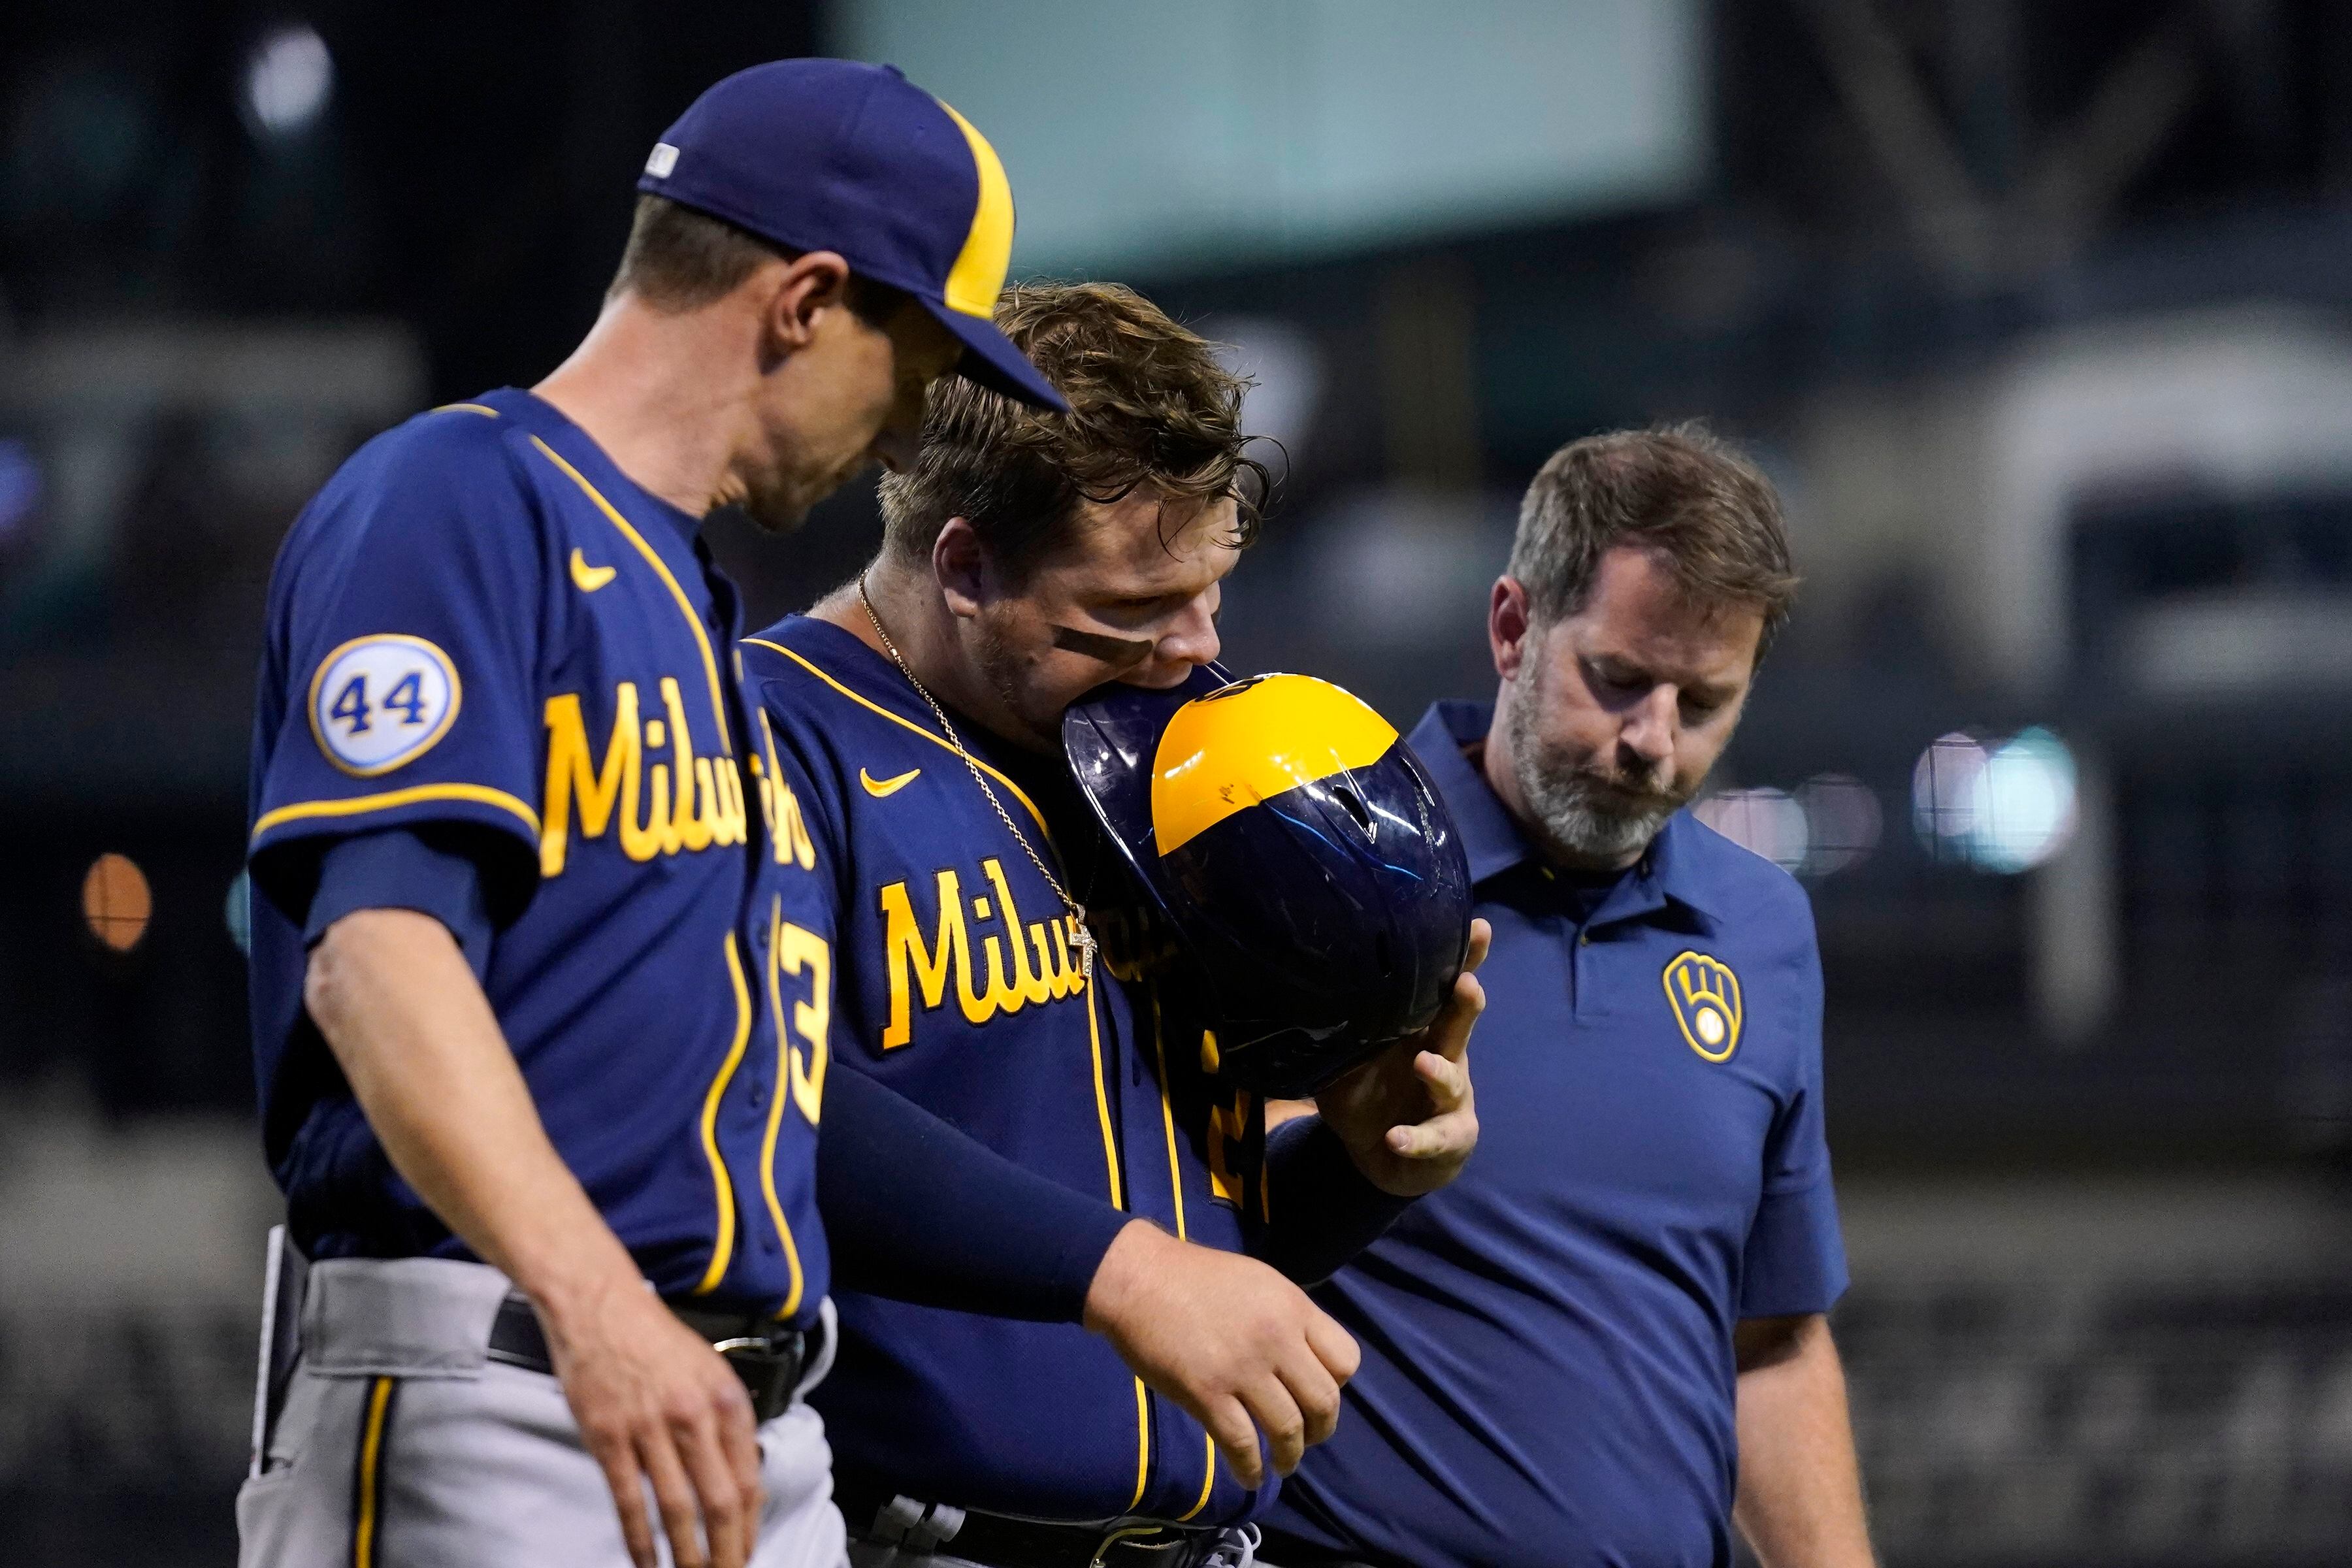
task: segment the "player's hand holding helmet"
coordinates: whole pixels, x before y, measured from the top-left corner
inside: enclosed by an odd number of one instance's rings
[[[1109,685],[1067,711],[1063,738],[1077,780],[1115,842],[1177,934],[1205,986],[1223,1074],[1236,1086],[1276,1098],[1310,1096],[1392,1043],[1416,1037],[1438,1020],[1465,969],[1472,937],[1470,876],[1458,833],[1426,773],[1391,726],[1350,692],[1314,678],[1277,673],[1240,679],[1212,665],[1171,690]]]

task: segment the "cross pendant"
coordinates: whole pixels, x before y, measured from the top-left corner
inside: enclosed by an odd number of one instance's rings
[[[1093,978],[1097,943],[1081,913],[1073,910],[1070,920],[1075,942],[1079,951],[1084,981],[1090,985]]]

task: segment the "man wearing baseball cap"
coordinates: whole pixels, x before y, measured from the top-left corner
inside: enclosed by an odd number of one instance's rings
[[[419,416],[354,454],[294,523],[275,570],[257,710],[251,798],[252,1006],[265,1148],[289,1206],[273,1241],[252,1467],[237,1503],[244,1564],[611,1564],[831,1568],[844,1554],[822,1424],[800,1398],[830,1362],[827,1248],[816,1209],[814,1158],[827,1054],[831,869],[815,866],[733,658],[739,604],[698,534],[707,511],[732,502],[777,532],[868,462],[911,456],[929,382],[953,372],[1042,407],[1064,404],[989,320],[1010,257],[1013,208],[1002,166],[977,130],[889,68],[807,58],[754,67],[706,91],[653,149],[620,272],[587,339],[551,376]]]

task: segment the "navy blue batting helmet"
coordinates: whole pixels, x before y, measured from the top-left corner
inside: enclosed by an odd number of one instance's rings
[[[1443,1007],[1467,955],[1472,906],[1469,874],[1459,835],[1426,773],[1391,724],[1349,692],[1311,677],[1274,673],[1238,680],[1213,665],[1169,691],[1108,685],[1066,712],[1063,739],[1076,778],[1113,840],[1171,924],[1207,986],[1222,1071],[1238,1087],[1284,1098],[1310,1094],[1389,1044],[1427,1027]]]

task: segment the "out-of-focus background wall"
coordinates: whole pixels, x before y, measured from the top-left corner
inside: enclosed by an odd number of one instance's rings
[[[1563,439],[1609,426],[1699,416],[1750,445],[1784,488],[1809,586],[1704,814],[1810,886],[1829,975],[1828,1078],[1856,1284],[1840,1313],[1881,1545],[1895,1564],[2242,1567],[2352,1562],[2352,10],[2326,0],[1017,0],[182,3],[13,0],[0,28],[0,1562],[225,1563],[247,1427],[260,1239],[275,1206],[252,1127],[239,933],[245,753],[262,589],[278,539],[304,499],[359,440],[424,405],[545,374],[593,318],[654,135],[708,80],[757,59],[821,50],[895,61],[992,133],[1021,196],[1016,272],[1123,278],[1225,342],[1258,380],[1251,418],[1288,453],[1280,510],[1228,593],[1229,659],[1339,678],[1404,723],[1431,698],[1487,689],[1481,614],[1527,477]],[[783,547],[712,524],[759,616],[804,604],[853,569],[875,539],[871,494],[856,493]]]

